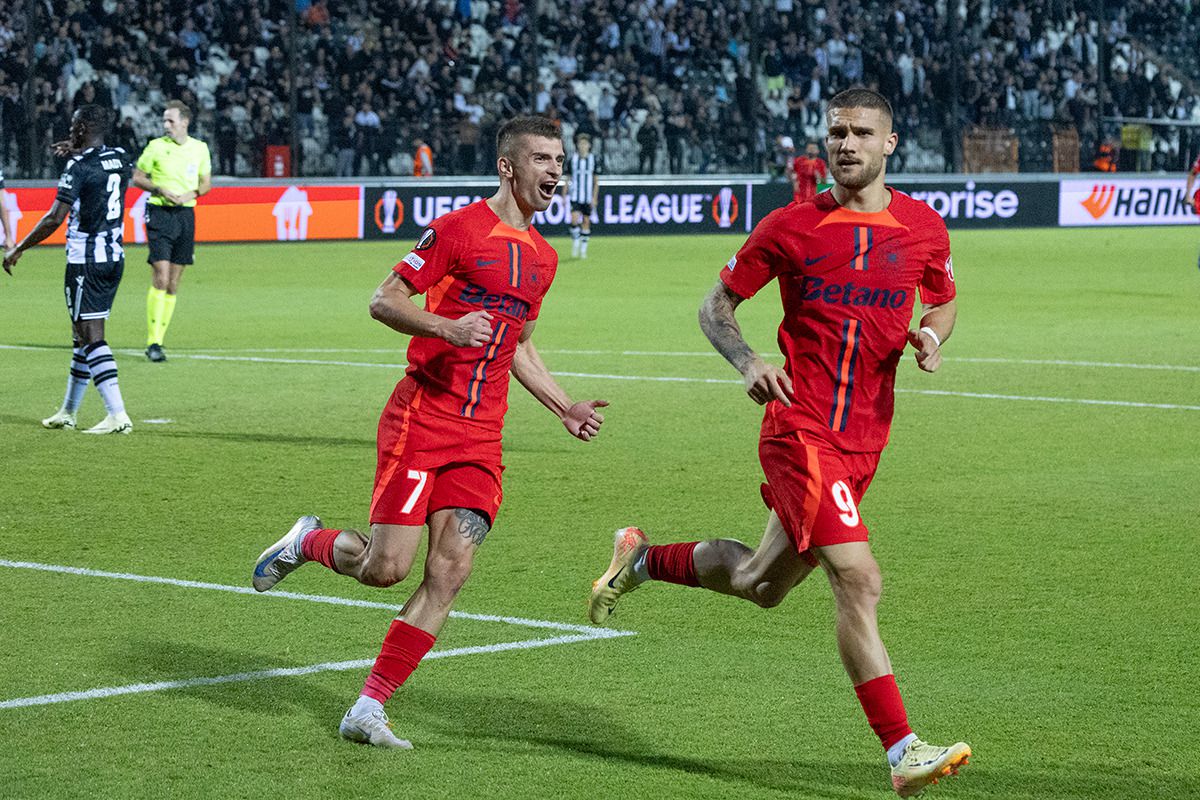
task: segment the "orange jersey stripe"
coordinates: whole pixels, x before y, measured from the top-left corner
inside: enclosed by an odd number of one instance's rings
[[[857,335],[861,323],[857,320],[849,320],[849,324],[838,374],[838,385],[834,417],[833,429],[840,429],[846,412],[846,402]]]
[[[403,453],[410,428],[411,416],[419,407],[423,391],[422,388],[417,388],[410,403],[406,407],[401,420],[400,432],[390,454],[390,462],[381,479],[377,482],[370,506],[370,514],[373,515],[376,506],[380,498],[390,483],[399,464],[399,456]]]

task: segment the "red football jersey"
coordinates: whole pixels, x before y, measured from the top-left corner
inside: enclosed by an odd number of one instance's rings
[[[813,200],[817,194],[817,184],[827,178],[827,169],[825,161],[820,158],[810,158],[806,156],[798,156],[793,161],[793,171],[795,175],[794,192],[794,198],[796,202],[807,202]]]
[[[393,270],[426,296],[425,310],[454,320],[476,310],[486,310],[493,316],[491,341],[483,347],[460,348],[437,337],[414,337],[409,344],[406,376],[421,388],[420,412],[499,430],[506,410],[510,367],[525,323],[536,319],[543,299],[556,274],[557,253],[534,228],[522,232],[504,224],[483,199],[435,220],[423,233],[416,246]]]
[[[820,193],[813,204],[791,204],[766,216],[721,273],[721,280],[737,295],[749,299],[773,278],[779,279],[784,315],[777,338],[796,398],[790,409],[777,401],[768,402],[761,431],[765,437],[802,429],[847,452],[881,451],[887,443],[893,410],[895,370],[905,348],[918,288],[924,304],[942,304],[956,297],[948,234],[944,222],[929,206],[893,188],[889,208],[877,213],[859,213],[840,207],[829,191]]]
[[[1198,155],[1191,168],[1191,173],[1195,175],[1200,173],[1200,155]]]

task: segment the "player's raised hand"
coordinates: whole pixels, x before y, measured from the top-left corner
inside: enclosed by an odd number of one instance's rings
[[[760,406],[772,400],[777,400],[789,408],[794,394],[792,382],[784,370],[777,366],[768,364],[756,355],[744,372],[744,376],[747,394]]]
[[[492,337],[492,327],[489,321],[493,318],[490,313],[481,310],[469,313],[455,320],[449,320],[442,337],[448,342],[458,347],[479,347],[485,345]]]
[[[917,351],[915,357],[918,367],[924,371],[932,373],[938,369],[943,361],[940,351],[940,345],[927,332],[909,329],[907,336],[908,341]]]
[[[54,155],[60,157],[64,157],[71,154],[73,150],[70,139],[55,142],[51,144],[51,150]]]
[[[606,400],[593,400],[591,401],[580,401],[568,408],[562,418],[562,422],[570,434],[585,442],[589,441],[597,435],[605,417],[596,409],[610,405]]]

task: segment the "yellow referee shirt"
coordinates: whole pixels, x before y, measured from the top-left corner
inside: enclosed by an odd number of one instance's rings
[[[211,160],[208,146],[201,140],[191,137],[181,145],[169,136],[162,136],[149,142],[137,161],[136,167],[147,175],[154,184],[163,189],[178,193],[198,190],[201,176],[211,175]],[[161,196],[153,196],[146,202],[161,206],[175,205]],[[182,205],[190,207],[197,205],[194,199]]]

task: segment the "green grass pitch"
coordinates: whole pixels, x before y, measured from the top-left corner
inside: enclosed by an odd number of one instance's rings
[[[247,587],[253,558],[301,513],[319,513],[334,527],[363,527],[370,495],[377,414],[402,369],[405,340],[367,317],[367,300],[404,245],[318,244],[199,246],[199,263],[186,272],[163,366],[144,360],[145,249],[133,246],[108,334],[135,429],[132,437],[89,437],[39,428],[61,399],[69,358],[60,248],[31,252],[0,284],[0,768],[4,798],[257,798],[404,797],[887,798],[888,772],[836,656],[829,588],[817,573],[771,612],[701,591],[653,584],[622,602],[612,626],[636,635],[497,652],[490,645],[574,634],[467,618],[451,619],[431,659],[389,706],[397,731],[417,744],[413,753],[387,753],[340,742],[336,724],[365,677],[365,666],[33,705],[10,702],[67,692],[244,674],[373,658],[392,614],[387,610],[13,567],[25,562]],[[930,793],[945,798],[1192,798],[1200,796],[1196,671],[1200,656],[1197,450],[1200,445],[1200,278],[1194,229],[959,232],[952,237],[960,294],[960,321],[937,376],[902,363],[892,443],[862,508],[886,580],[880,622],[915,729],[930,741],[968,740],[977,752],[968,768]],[[600,439],[583,445],[514,383],[506,437],[506,502],[456,608],[582,626],[589,583],[607,564],[612,529],[638,523],[658,542],[727,535],[756,543],[765,522],[755,444],[760,413],[697,329],[696,308],[740,238],[607,238],[599,231],[587,262],[564,259],[533,338],[572,396],[612,401]],[[415,581],[381,592],[311,566],[281,586],[293,592],[399,605]],[[779,304],[773,286],[738,311],[749,342],[772,354]],[[90,426],[104,415],[91,388],[79,418]]]

